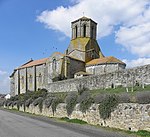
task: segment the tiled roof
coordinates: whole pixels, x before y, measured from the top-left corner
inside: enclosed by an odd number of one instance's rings
[[[86,63],[87,66],[101,64],[105,64],[114,63],[125,64],[125,63],[118,59],[112,56],[108,57],[105,57],[91,60],[91,61]]]
[[[61,55],[63,56],[66,55],[60,52],[54,52],[53,54]]]
[[[30,62],[26,63],[18,68],[16,69],[20,69],[34,66],[39,65],[46,63],[46,62],[48,59],[49,58],[43,58],[43,59],[28,61]]]

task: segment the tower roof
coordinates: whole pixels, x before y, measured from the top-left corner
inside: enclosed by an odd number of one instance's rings
[[[96,24],[98,24],[90,18],[84,16],[70,23],[74,23],[79,21],[79,20],[83,21],[86,20],[90,20]]]

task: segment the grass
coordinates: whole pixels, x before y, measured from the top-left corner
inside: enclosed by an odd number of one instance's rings
[[[82,124],[87,124],[87,122],[82,120],[76,119],[70,119],[67,117],[63,117],[58,120],[60,120],[71,123]]]
[[[113,127],[109,128],[111,127],[105,127],[98,125],[90,125],[98,128],[103,128],[103,129],[116,132],[125,133],[134,137],[150,137],[150,132],[145,130],[140,130],[136,132],[137,131],[124,130],[116,128],[111,128]]]
[[[127,93],[127,91],[126,93],[126,88],[124,87],[119,87],[115,88],[111,88],[105,89],[100,89],[90,90],[91,93],[93,97],[100,93],[116,94]],[[150,91],[150,85],[146,85],[148,86],[145,86],[144,90],[143,88],[139,86],[135,86],[133,89],[133,93],[132,91],[132,87],[129,87],[128,90],[129,91],[128,94],[134,95],[135,94],[138,92]]]
[[[131,135],[135,135],[139,137],[150,137],[150,132],[148,131],[142,130],[140,130],[136,132],[130,131],[124,131],[127,133]]]

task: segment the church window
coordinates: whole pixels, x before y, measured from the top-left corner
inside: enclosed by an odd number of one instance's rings
[[[57,63],[56,65],[56,59],[54,58],[52,63],[52,67],[53,71],[56,71],[57,68],[56,67]]]
[[[86,37],[86,25],[84,23],[83,30],[83,37]]]
[[[75,27],[75,38],[79,37],[78,36],[78,29],[76,25]]]

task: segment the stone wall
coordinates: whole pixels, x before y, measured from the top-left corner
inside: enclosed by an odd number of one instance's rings
[[[144,66],[138,67],[130,69],[126,69],[121,71],[117,71],[112,73],[102,74],[104,75],[87,76],[82,78],[70,79],[61,81],[48,84],[46,88],[47,88],[49,92],[62,92],[77,91],[77,87],[79,84],[83,85],[91,90],[94,89],[107,88],[111,88],[113,84],[113,87],[121,86],[126,87],[131,87],[137,85],[135,84],[143,85],[150,84],[150,65],[146,65]]]
[[[150,104],[146,104],[128,103],[122,103],[124,104],[119,104],[115,111],[111,113],[111,118],[108,119],[104,121],[104,120],[100,118],[98,107],[98,105],[94,103],[86,113],[82,113],[79,109],[79,104],[77,104],[72,114],[69,118],[74,119],[80,119],[85,121],[90,124],[97,125],[99,125],[109,127],[135,131],[141,130],[145,130],[150,131]],[[30,108],[26,108],[26,112],[28,112],[34,114],[42,115],[50,117],[56,117],[60,118],[63,117],[67,117],[66,106],[66,104],[62,103],[57,106],[57,108],[56,112],[53,116],[52,110],[51,108],[47,108],[43,107],[42,114],[40,111],[38,106],[34,107],[32,104],[28,107]],[[20,111],[24,111],[24,107],[20,107]],[[16,108],[18,107],[13,107]]]

